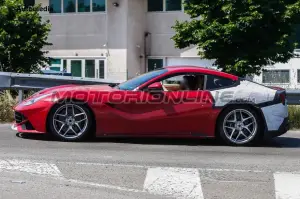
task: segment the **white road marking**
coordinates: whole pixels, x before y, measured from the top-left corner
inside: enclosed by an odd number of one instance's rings
[[[75,183],[76,184],[80,184],[88,186],[98,187],[103,188],[112,189],[122,191],[138,193],[146,193],[146,191],[141,190],[133,189],[122,187],[112,185],[104,184],[100,184],[91,182],[83,181],[72,179],[66,179],[67,182]]]
[[[276,172],[278,173],[274,173],[275,187],[275,189],[276,199],[300,199],[300,188],[299,190],[300,184],[300,173],[286,173]]]
[[[148,166],[138,165],[121,164],[113,164],[97,163],[82,162],[78,162],[75,164],[80,165],[86,165],[101,166],[106,166],[121,167],[127,167],[142,168],[149,168]]]
[[[173,197],[179,199],[202,199],[204,198],[201,185],[199,173],[197,169],[184,169],[174,168],[158,167],[156,168],[148,168],[147,175],[144,184],[144,190],[152,194]]]
[[[58,177],[62,177],[62,175],[60,171],[56,165],[55,164],[51,164],[39,162],[35,162],[28,160],[0,160],[0,171],[19,171],[24,172],[41,175],[51,176]]]

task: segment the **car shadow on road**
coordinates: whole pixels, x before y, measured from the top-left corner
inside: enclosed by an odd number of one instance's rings
[[[300,138],[290,137],[277,137],[267,141],[264,141],[263,146],[273,148],[271,147],[278,148],[300,148]]]
[[[185,145],[189,146],[206,145],[213,146],[213,145],[217,146],[221,144],[217,140],[213,139],[199,139],[177,138],[146,138],[126,137],[99,137],[95,138],[90,138],[84,141],[76,142],[79,143],[116,143],[133,144],[137,144],[158,145]],[[45,141],[62,142],[52,137],[47,136],[43,134],[25,134],[17,133],[16,136],[24,139],[35,140]]]
[[[101,137],[99,138],[93,138],[86,140],[80,143],[114,143],[135,144],[158,145],[174,145],[197,146],[227,146],[218,140],[209,138],[201,139],[190,139],[184,138],[186,139],[178,138],[144,138],[122,137]],[[250,147],[257,147],[278,148],[300,148],[300,138],[290,137],[278,137],[268,140],[264,141],[258,145]],[[48,136],[41,134],[23,134],[17,133],[16,135],[24,139],[34,140],[47,141],[60,142]]]

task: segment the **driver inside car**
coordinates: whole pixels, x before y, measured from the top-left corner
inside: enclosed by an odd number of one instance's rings
[[[181,83],[181,90],[203,90],[204,80],[204,79],[203,75],[185,75],[187,76],[183,76],[183,81]]]

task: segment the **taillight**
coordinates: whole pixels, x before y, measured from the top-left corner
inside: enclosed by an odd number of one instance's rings
[[[284,91],[283,93],[279,94],[280,101],[284,106],[286,103],[286,95]]]

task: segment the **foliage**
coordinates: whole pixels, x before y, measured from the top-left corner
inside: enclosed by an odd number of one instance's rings
[[[44,65],[45,63],[49,63],[49,59],[45,55],[46,52],[42,50],[43,46],[52,45],[46,41],[50,30],[50,25],[49,21],[43,21],[38,11],[40,9],[40,5],[36,5],[31,11],[24,9],[23,0],[0,0],[0,71],[21,72],[27,73],[39,71],[39,65]]]
[[[205,0],[186,0],[184,4],[186,13],[191,16],[191,20],[181,22],[177,21],[173,27],[177,33],[172,38],[175,42],[175,46],[180,49],[188,47],[192,45],[196,45],[202,58],[209,59],[215,59],[214,65],[227,72],[242,76],[253,74],[260,74],[262,66],[271,65],[278,62],[285,63],[294,56],[294,51],[296,44],[295,28],[300,19],[300,0]]]
[[[292,105],[294,106],[290,106],[288,107],[289,109],[289,121],[292,129],[300,129],[300,106]]]
[[[7,89],[6,91],[4,91],[0,92],[0,121],[1,123],[6,122],[12,122],[14,119],[13,105],[14,107],[17,103],[16,97],[15,99]]]

